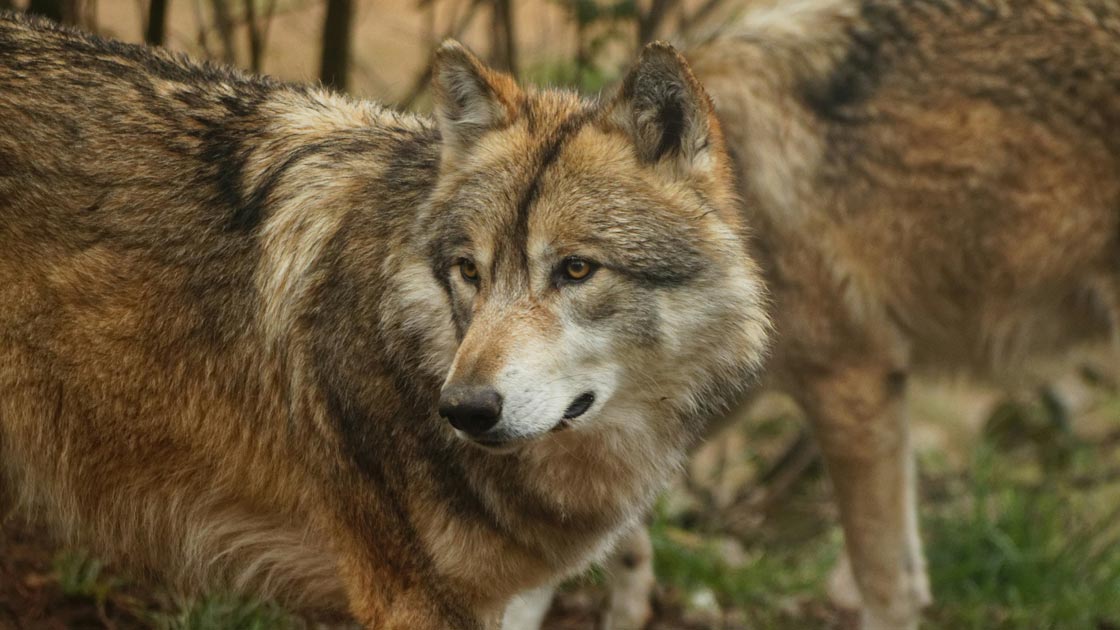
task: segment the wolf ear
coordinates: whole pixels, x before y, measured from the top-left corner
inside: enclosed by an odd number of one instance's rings
[[[638,61],[627,75],[607,111],[609,121],[629,134],[641,160],[649,165],[671,160],[686,173],[705,170],[712,166],[712,148],[722,146],[722,139],[709,97],[694,76],[683,57],[667,42],[654,42],[645,47]]]
[[[504,127],[511,122],[516,111],[515,104],[521,92],[511,77],[490,69],[457,41],[447,40],[437,50],[434,61],[432,86],[435,100],[435,112],[446,152],[458,154],[475,142],[488,131]]]

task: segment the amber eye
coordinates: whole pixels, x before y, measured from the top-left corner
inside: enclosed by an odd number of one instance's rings
[[[566,260],[563,266],[563,271],[566,278],[571,281],[581,281],[587,279],[594,270],[594,264],[582,258],[574,257]]]
[[[477,283],[479,279],[479,275],[477,267],[474,262],[467,259],[462,259],[459,263],[459,270],[464,280],[472,284]]]

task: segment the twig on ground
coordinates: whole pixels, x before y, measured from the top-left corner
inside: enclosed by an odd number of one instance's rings
[[[735,534],[742,534],[744,529],[754,529],[748,525],[756,520],[779,501],[788,496],[798,483],[819,459],[819,452],[808,431],[802,430],[760,477],[757,481],[742,489],[725,512],[726,527]]]

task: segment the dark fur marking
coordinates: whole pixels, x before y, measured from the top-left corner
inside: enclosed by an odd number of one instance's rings
[[[527,247],[529,214],[540,192],[540,181],[546,171],[558,158],[565,142],[590,120],[596,111],[594,108],[585,108],[564,120],[545,143],[539,154],[536,169],[518,203],[511,242],[516,249],[517,257],[522,269],[528,270],[529,264]],[[495,255],[492,267],[492,278],[495,275],[499,257]]]
[[[99,75],[117,78],[131,86],[149,109],[168,125],[175,125],[189,115],[199,129],[183,128],[184,135],[197,138],[202,146],[199,156],[211,166],[210,181],[205,183],[216,187],[218,200],[231,211],[228,226],[232,231],[252,231],[262,220],[263,208],[243,193],[243,171],[248,155],[242,145],[256,131],[253,127],[257,109],[282,84],[270,79],[250,76],[208,63],[196,63],[183,56],[111,40],[106,40],[42,20],[6,15],[0,23],[0,41],[9,41],[4,35],[10,29],[17,33],[21,22],[59,34],[55,39],[7,44],[8,49],[18,45],[16,59],[6,65],[12,68],[36,73],[47,60],[56,58],[81,59],[74,71],[61,76],[60,80],[79,86],[84,83],[96,84],[94,77]],[[152,87],[152,77],[184,86],[173,95],[191,114],[169,109]],[[221,94],[216,100],[200,94],[194,86],[221,82],[237,85],[237,94]],[[284,86],[298,93],[306,89],[296,86]]]
[[[853,122],[858,120],[853,111],[855,107],[869,100],[877,88],[881,77],[886,69],[881,49],[886,40],[896,38],[908,41],[913,39],[913,35],[905,26],[898,15],[899,7],[879,4],[874,0],[864,0],[860,7],[860,23],[849,31],[849,48],[845,57],[827,78],[801,87],[802,98],[811,111],[823,119],[835,122]]]
[[[95,201],[84,208],[84,212],[91,213],[99,211],[110,193],[106,192],[98,196],[98,197]],[[0,162],[0,166],[2,166],[2,162]]]
[[[246,133],[238,128],[239,123],[250,118],[264,99],[264,95],[258,94],[244,102],[228,99],[221,99],[228,112],[226,116],[213,122],[202,138],[204,144],[203,159],[213,159],[213,163],[222,166],[214,169],[212,176],[221,198],[233,211],[227,225],[229,230],[237,232],[251,232],[264,220],[265,209],[258,199],[244,194],[245,187],[244,172],[249,156],[244,140]]]
[[[351,135],[341,136],[301,146],[281,162],[270,167],[266,172],[261,182],[234,215],[230,225],[232,229],[243,231],[253,228],[254,225],[237,222],[239,217],[243,220],[249,220],[248,213],[252,213],[252,218],[259,224],[266,213],[272,192],[289,170],[301,162],[318,155],[340,155],[373,151],[377,144],[377,138],[356,138]]]
[[[360,405],[361,414],[342,408],[331,418],[355,465],[369,475],[386,474],[391,470],[404,471],[406,463],[402,461],[371,461],[370,455],[384,451],[373,444],[399,444],[411,441],[424,442],[424,448],[401,449],[424,458],[442,503],[460,519],[482,523],[507,535],[469,480],[462,456],[447,443],[442,420],[434,413],[440,383],[428,377],[420,378],[410,360],[422,354],[426,341],[415,332],[408,333],[396,352],[389,355],[370,347],[335,347],[333,330],[331,336],[316,342],[315,361],[318,366],[320,386],[325,390],[334,390],[338,400]],[[414,212],[415,207],[429,191],[438,167],[438,144],[425,144],[436,141],[439,135],[426,131],[416,135],[407,132],[398,138],[398,144],[392,152],[399,165],[394,177],[382,179],[389,184],[387,197],[405,213]],[[322,255],[323,283],[317,290],[324,295],[340,296],[330,301],[318,296],[324,310],[335,314],[367,312],[371,307],[353,302],[364,292],[354,287],[378,282],[375,276],[353,276],[354,269],[346,270],[337,264],[346,257],[342,253],[349,245],[346,235],[374,227],[355,223],[368,216],[359,210],[348,215]],[[388,375],[392,381],[391,390],[400,402],[392,408],[376,407],[376,399],[368,399],[362,384],[346,382],[327,371],[330,367],[344,364],[363,365],[362,373]],[[351,326],[362,327],[353,333],[353,338],[368,339],[373,343],[384,333],[364,327],[371,325],[367,319],[349,317]],[[402,425],[394,417],[416,418],[415,422]],[[417,181],[426,182],[417,188]]]

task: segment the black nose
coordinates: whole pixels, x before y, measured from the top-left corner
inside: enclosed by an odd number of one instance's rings
[[[502,405],[502,396],[491,387],[479,386],[449,386],[441,392],[438,410],[440,415],[447,419],[452,426],[473,436],[481,435],[497,424],[500,417]]]

